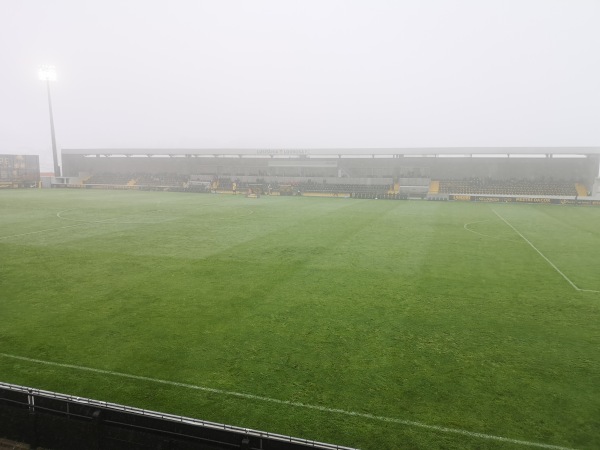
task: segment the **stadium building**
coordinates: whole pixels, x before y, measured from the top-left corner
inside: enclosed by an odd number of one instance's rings
[[[438,200],[459,199],[454,196],[473,195],[506,199],[510,197],[553,197],[563,199],[591,199],[599,196],[600,147],[510,147],[480,147],[475,148],[303,149],[62,149],[63,176],[56,179],[55,186],[98,188],[157,189],[177,191],[237,193],[252,191],[261,194],[403,199],[408,198],[425,198]]]
[[[14,188],[33,187],[37,186],[40,181],[40,175],[39,156],[35,155],[15,155],[5,154],[0,156],[0,188]]]

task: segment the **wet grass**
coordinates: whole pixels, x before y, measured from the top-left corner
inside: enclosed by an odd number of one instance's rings
[[[248,394],[264,399],[210,392],[0,356],[0,380],[9,382],[305,438],[370,449],[405,448],[525,448],[520,444],[405,424],[403,420],[532,442],[576,448],[600,448],[600,293],[578,291],[497,215],[509,222],[579,288],[600,291],[597,257],[600,252],[600,209],[539,205],[497,205],[402,201],[263,197],[259,199],[193,194],[99,191],[0,191],[0,353]]]

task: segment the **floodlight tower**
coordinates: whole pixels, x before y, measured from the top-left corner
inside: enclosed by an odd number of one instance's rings
[[[58,163],[58,158],[56,144],[51,97],[50,88],[50,81],[56,81],[56,71],[54,66],[46,65],[40,67],[38,72],[39,80],[46,81],[50,120],[51,133],[52,147],[54,167],[54,172],[55,176],[61,176],[61,172],[60,167]]]

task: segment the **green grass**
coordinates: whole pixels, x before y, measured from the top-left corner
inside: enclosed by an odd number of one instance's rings
[[[0,353],[160,379],[323,407],[319,410],[178,387],[0,356],[0,377],[2,381],[300,437],[368,449],[425,448],[528,448],[522,445],[407,425],[365,416],[372,415],[551,445],[579,448],[600,448],[600,293],[577,291],[493,211],[499,213],[580,288],[600,291],[600,209],[541,205],[496,205],[461,203],[270,197],[255,199],[227,196],[119,191],[22,190],[0,192]],[[364,414],[354,416],[326,410],[338,409]]]

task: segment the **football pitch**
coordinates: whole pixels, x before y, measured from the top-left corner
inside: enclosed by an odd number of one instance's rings
[[[600,209],[587,207],[279,197],[246,198],[242,196],[128,191],[74,190],[0,190],[0,381],[255,429],[365,449],[600,448]]]

